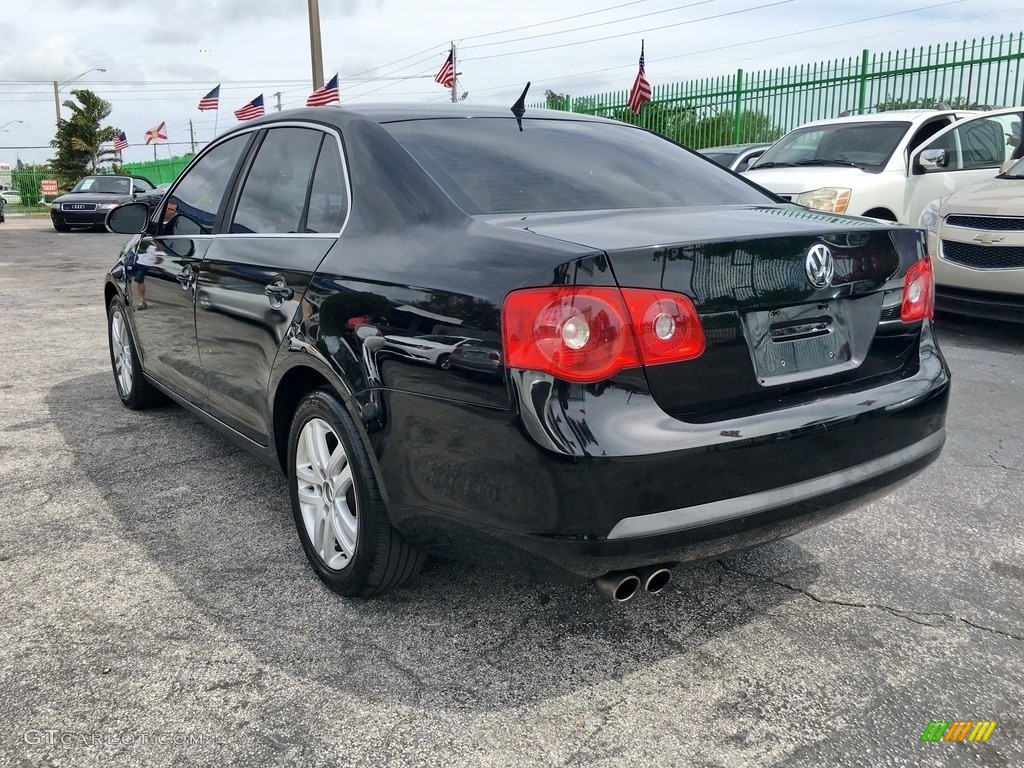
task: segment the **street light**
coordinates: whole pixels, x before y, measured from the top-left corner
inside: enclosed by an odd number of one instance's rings
[[[77,80],[94,71],[106,73],[106,68],[92,68],[66,81],[60,83],[53,81],[55,107],[56,121],[59,126],[61,118],[60,113],[59,90],[62,86],[69,84]]]
[[[6,127],[7,126],[14,123],[18,123],[20,124],[24,122],[23,120],[12,120],[5,123],[2,125],[0,125],[0,131],[3,131]]]

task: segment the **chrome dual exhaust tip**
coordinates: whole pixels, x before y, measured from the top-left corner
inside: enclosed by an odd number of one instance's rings
[[[624,571],[622,572],[613,572],[597,578],[593,582],[600,593],[614,603],[624,603],[633,598],[641,588],[641,580],[635,573]]]
[[[650,594],[658,594],[665,590],[671,582],[672,575],[669,567],[662,565],[656,565],[629,571],[612,572],[594,580],[594,584],[598,591],[613,603],[623,603],[629,601],[642,590]]]
[[[645,591],[651,594],[658,594],[665,590],[671,582],[672,576],[671,570],[667,567],[662,565],[650,566],[636,570],[635,572],[639,579],[642,587]]]

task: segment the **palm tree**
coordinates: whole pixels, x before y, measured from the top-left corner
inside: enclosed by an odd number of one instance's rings
[[[112,111],[111,104],[85,88],[70,91],[75,100],[64,101],[64,106],[73,113],[69,120],[60,119],[56,136],[50,143],[58,150],[52,164],[65,177],[76,178],[89,173],[96,173],[101,164],[117,161],[117,153],[112,149],[103,147],[104,143],[112,142],[119,132],[114,126],[100,126]]]

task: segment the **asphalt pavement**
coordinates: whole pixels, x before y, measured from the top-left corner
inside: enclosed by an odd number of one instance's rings
[[[122,407],[116,396],[107,347],[101,281],[125,237],[99,233],[56,234],[45,219],[10,219],[0,227],[0,326],[3,342],[0,388],[0,765],[465,766],[1023,766],[1024,743],[1024,328],[939,317],[938,334],[954,376],[946,451],[927,471],[880,502],[788,540],[677,574],[668,593],[611,606],[592,588],[538,584],[454,562],[432,561],[415,584],[370,601],[347,601],[323,588],[306,565],[293,525],[284,481],[177,406],[137,414]],[[921,742],[922,731],[934,720],[996,720],[987,743]]]

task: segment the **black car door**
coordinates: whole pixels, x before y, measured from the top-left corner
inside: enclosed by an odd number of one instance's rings
[[[293,124],[268,129],[238,184],[234,209],[200,265],[198,283],[197,332],[202,365],[207,379],[210,413],[252,440],[265,445],[268,438],[268,389],[271,367],[314,271],[337,240],[347,211],[348,198],[338,135],[312,126]]]
[[[196,339],[195,322],[195,283],[199,266],[210,244],[218,211],[251,135],[240,135],[217,145],[190,167],[172,189],[147,233],[142,237],[130,269],[129,298],[132,302],[132,323],[144,369],[151,376],[189,401],[202,405],[207,396]]]

